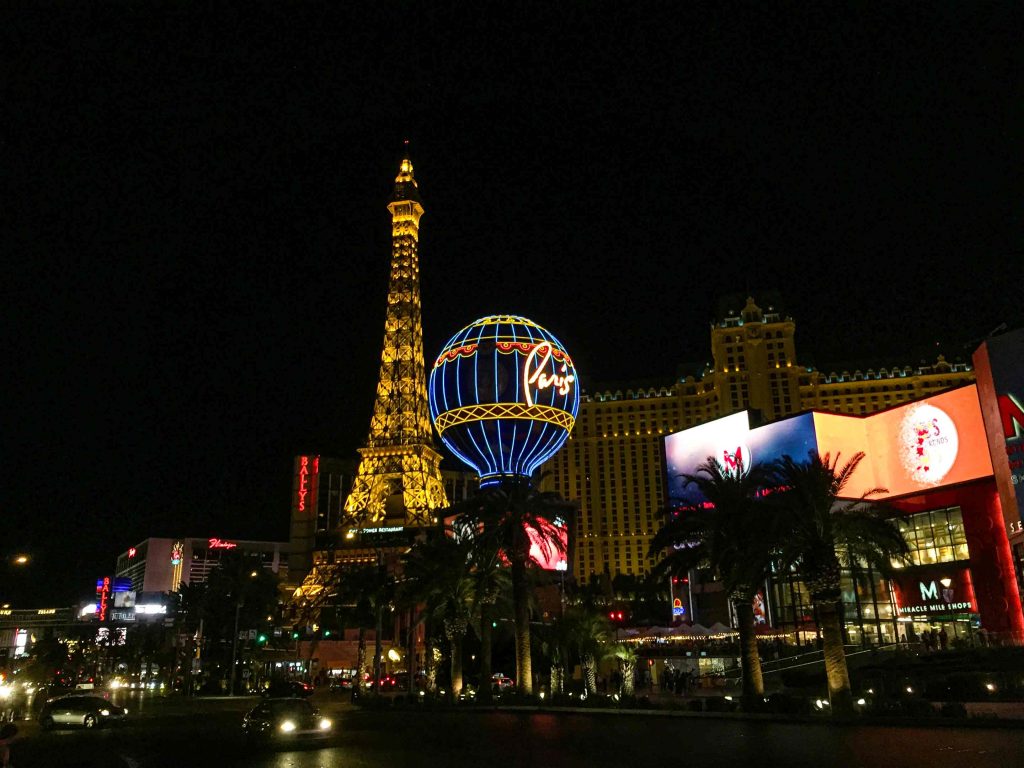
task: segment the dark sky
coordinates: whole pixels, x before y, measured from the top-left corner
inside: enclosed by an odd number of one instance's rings
[[[3,571],[0,597],[20,605],[48,605],[72,598],[113,567],[115,554],[148,535],[286,538],[292,456],[302,451],[352,457],[367,432],[382,335],[390,240],[387,201],[407,137],[425,205],[421,244],[425,345],[429,358],[451,333],[482,314],[504,311],[528,315],[560,336],[577,360],[582,382],[674,376],[678,364],[709,359],[708,323],[725,295],[777,291],[796,320],[800,362],[898,361],[915,364],[942,348],[959,354],[1000,323],[1021,326],[1023,49],[1013,4],[868,4],[740,5],[719,13],[668,3],[603,14],[592,3],[512,4],[403,4],[279,3],[212,14],[209,3],[121,3],[95,10],[90,4],[6,7],[0,28],[0,184],[2,207],[4,377],[0,553],[30,550],[36,561],[21,577]]]

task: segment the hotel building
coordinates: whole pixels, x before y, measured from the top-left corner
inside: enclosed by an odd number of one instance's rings
[[[545,465],[547,488],[579,503],[570,570],[579,581],[588,581],[604,573],[644,575],[653,563],[647,556],[649,544],[661,522],[666,500],[662,442],[668,434],[744,410],[755,411],[757,420],[767,422],[810,409],[861,416],[975,381],[972,366],[965,362],[949,362],[940,356],[932,366],[870,369],[824,373],[797,363],[794,320],[770,306],[764,311],[750,298],[740,312],[727,312],[710,328],[712,361],[698,378],[688,376],[657,386],[639,384],[584,393],[575,428],[566,446]]]

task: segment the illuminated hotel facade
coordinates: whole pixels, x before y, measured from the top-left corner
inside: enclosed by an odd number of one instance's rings
[[[544,466],[546,487],[580,504],[574,528],[571,571],[583,583],[605,573],[643,576],[654,563],[647,556],[649,544],[661,523],[666,481],[661,441],[669,434],[747,409],[756,410],[761,421],[771,421],[810,409],[857,416],[867,414],[975,381],[971,363],[949,363],[941,357],[929,367],[881,368],[828,374],[798,364],[795,343],[795,321],[770,307],[763,311],[749,298],[741,311],[727,313],[711,326],[712,362],[698,379],[689,376],[661,386],[636,385],[583,394],[575,428],[566,446]]]
[[[213,569],[217,567],[226,553],[235,552],[258,557],[263,568],[283,579],[287,579],[289,544],[284,542],[250,541],[233,539],[181,537],[177,538],[148,538],[118,555],[115,577],[131,580],[131,591],[139,594],[177,592],[181,585],[204,583]]]

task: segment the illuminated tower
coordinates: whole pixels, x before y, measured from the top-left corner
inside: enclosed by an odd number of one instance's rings
[[[345,504],[345,523],[354,527],[389,525],[419,526],[433,523],[434,510],[448,506],[439,465],[441,457],[432,444],[432,430],[428,406],[422,335],[418,250],[419,221],[424,212],[410,161],[407,156],[401,163],[389,209],[392,216],[392,257],[381,363],[375,403],[366,445],[359,450],[361,460],[353,486]]]

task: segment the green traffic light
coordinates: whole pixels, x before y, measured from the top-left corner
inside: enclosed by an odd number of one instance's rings
[[[297,632],[293,632],[292,634],[292,638],[294,639],[298,639],[299,635],[299,633]]]
[[[258,638],[258,643],[264,643],[267,641],[267,637],[268,636],[260,634]]]
[[[324,633],[324,637],[329,637],[331,633],[331,631],[330,630],[326,630]]]

